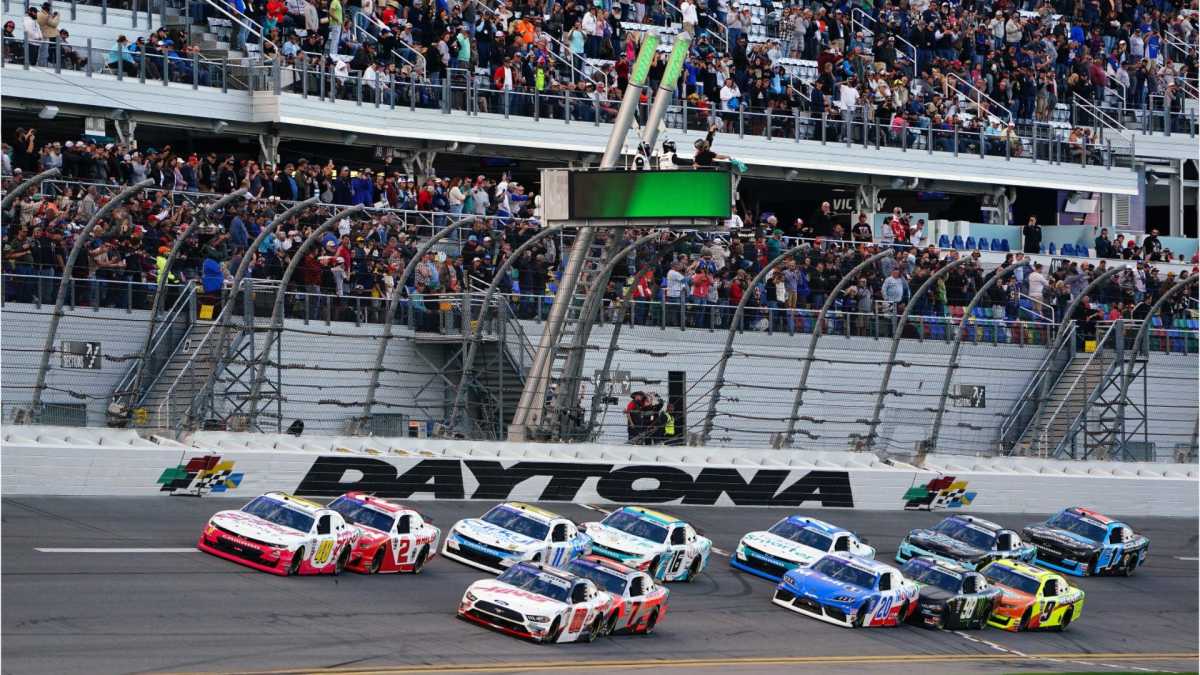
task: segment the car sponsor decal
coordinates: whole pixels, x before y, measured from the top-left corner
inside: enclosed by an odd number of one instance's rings
[[[385,498],[409,498],[418,493],[427,493],[438,499],[473,499],[506,500],[519,494],[520,498],[542,501],[579,501],[584,484],[596,479],[592,488],[598,499],[613,503],[669,503],[715,505],[723,496],[736,506],[796,506],[807,503],[828,507],[854,508],[849,472],[759,469],[748,480],[737,468],[687,468],[659,465],[618,465],[599,463],[517,462],[506,465],[498,461],[425,459],[403,472],[386,460],[368,457],[324,456],[317,458],[296,489],[296,495],[332,497],[351,490],[370,492]],[[516,490],[521,483],[536,477],[550,477],[540,494]],[[471,480],[479,486],[468,496],[464,488]],[[644,483],[654,487],[641,488]]]
[[[902,498],[905,502],[904,508],[910,510],[933,510],[949,508],[958,508],[970,505],[977,495],[975,491],[967,491],[968,482],[964,480],[956,480],[954,476],[942,476],[933,479],[924,485],[913,485],[905,493]]]
[[[206,455],[199,457],[193,457],[186,462],[163,470],[156,482],[161,486],[160,491],[175,494],[181,493],[199,496],[210,493],[222,493],[237,488],[243,480],[243,473],[234,471],[235,462],[231,460],[221,461],[220,455]]]

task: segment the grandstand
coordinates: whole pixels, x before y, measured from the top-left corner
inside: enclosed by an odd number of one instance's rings
[[[4,4],[4,220],[3,421],[129,427],[176,437],[202,430],[283,432],[295,421],[324,434],[504,439],[532,376],[549,393],[534,438],[557,441],[847,450],[910,458],[930,453],[1140,461],[1196,461],[1197,352],[1197,13],[1132,3],[1111,17],[1054,3],[866,5],[756,1],[573,4],[463,0],[435,17],[421,2],[329,3],[135,0],[129,3]],[[615,123],[644,36],[660,40],[647,91],[657,90],[675,39],[695,35],[661,133],[682,148],[673,159],[655,147],[642,161],[692,166],[691,141],[715,134],[715,150],[736,160],[739,200],[722,232],[670,230],[651,223],[600,232],[585,252],[585,283],[558,294],[578,230],[549,222],[537,168],[595,166]],[[570,368],[534,375],[535,353],[559,295],[580,310],[570,319],[585,327],[553,349],[578,355]],[[643,410],[625,404],[639,390],[659,393],[663,407]],[[620,164],[636,167],[640,151],[629,141]],[[647,124],[650,94],[636,113]]]

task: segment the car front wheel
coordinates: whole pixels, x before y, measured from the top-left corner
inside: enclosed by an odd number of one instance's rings
[[[304,548],[302,547],[297,549],[292,558],[287,569],[287,576],[295,576],[299,574],[300,566],[304,556]]]

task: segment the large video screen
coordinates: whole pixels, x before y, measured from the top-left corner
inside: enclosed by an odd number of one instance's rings
[[[663,171],[616,171],[572,172],[570,176],[570,219],[575,220],[602,219],[649,219],[682,218],[727,219],[731,216],[732,182],[729,172],[701,170],[667,170]]]

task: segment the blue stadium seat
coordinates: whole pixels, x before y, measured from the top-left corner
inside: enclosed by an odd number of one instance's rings
[[[990,247],[987,239],[981,237],[978,242],[978,249],[981,251],[989,251]]]
[[[952,247],[956,250],[964,250],[964,243],[962,238],[960,235],[956,235],[953,239]]]
[[[1160,316],[1153,316],[1152,319],[1152,328],[1161,328],[1163,324],[1162,325],[1162,320]]]
[[[1056,250],[1056,246],[1052,241],[1049,245],[1048,252],[1049,255],[1055,255],[1057,254]]]
[[[941,234],[938,240],[938,248],[944,249],[949,248],[951,244],[949,236],[946,234]]]
[[[993,251],[1001,251],[1002,241],[1006,241],[998,238],[992,238],[990,245],[990,249]]]
[[[1009,252],[1011,247],[1007,238],[1000,240],[1000,251],[1005,252]],[[993,243],[993,245],[993,251],[997,249]],[[1039,247],[1039,253],[1041,248]]]
[[[1064,243],[1061,250],[1061,255],[1066,256],[1075,256],[1074,246],[1069,243]]]
[[[978,247],[975,239],[973,236],[969,236],[966,238],[965,245],[967,250],[974,250]]]
[[[1039,244],[1039,249],[1037,253],[1042,254],[1046,253],[1046,246],[1043,242],[1043,244]],[[1053,244],[1050,245],[1053,246]]]
[[[1200,322],[1196,319],[1187,319],[1187,328],[1191,330],[1197,330],[1200,326]]]
[[[1085,246],[1080,245],[1076,249],[1075,255],[1081,257],[1090,257],[1090,253],[1089,249]]]

